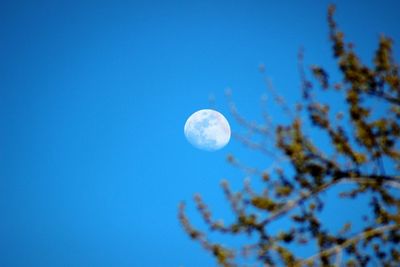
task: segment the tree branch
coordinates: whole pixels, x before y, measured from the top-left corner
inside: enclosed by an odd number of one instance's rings
[[[376,179],[379,178],[384,178],[382,182],[386,184],[395,188],[400,188],[400,182],[399,177],[395,176],[391,176],[383,177],[379,175],[368,175],[370,176],[358,177],[344,177],[325,184],[320,187],[316,190],[308,193],[293,201],[289,201],[288,203],[279,210],[273,213],[267,218],[260,223],[263,225],[265,225],[278,218],[284,215],[288,212],[297,207],[297,206],[311,197],[317,195],[322,192],[326,190],[332,186],[339,183],[345,182],[364,183],[373,181],[378,182]]]
[[[356,243],[361,240],[371,237],[377,234],[382,233],[389,230],[400,229],[400,225],[398,224],[392,224],[390,225],[385,225],[374,229],[370,229],[361,232],[352,238],[339,245],[336,245],[330,248],[320,252],[304,260],[299,262],[296,266],[303,266],[303,264],[307,264],[312,263],[315,258],[320,257],[327,257],[339,252],[351,245]]]

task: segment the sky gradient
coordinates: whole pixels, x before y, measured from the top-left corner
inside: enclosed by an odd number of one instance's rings
[[[209,152],[196,149],[187,142],[183,133],[183,126],[189,115],[198,109],[215,108],[227,116],[233,132],[241,130],[229,113],[224,91],[229,87],[241,112],[250,119],[260,119],[259,100],[265,89],[258,67],[262,62],[280,94],[293,104],[299,97],[299,76],[297,70],[297,54],[300,47],[304,47],[306,64],[323,64],[329,70],[334,68],[326,21],[327,1],[42,1],[15,1],[0,2],[0,266],[75,266],[200,267],[215,266],[214,260],[184,234],[177,220],[177,205],[182,199],[188,203],[188,212],[194,223],[200,223],[191,201],[194,193],[200,192],[218,216],[230,217],[218,182],[224,177],[240,186],[245,175],[225,162],[230,152],[248,163],[262,168],[269,164],[234,139],[221,151]],[[334,1],[337,5],[337,22],[364,61],[369,63],[381,32],[394,38],[396,59],[400,58],[399,1]],[[270,112],[276,121],[283,119],[279,110],[271,107]]]

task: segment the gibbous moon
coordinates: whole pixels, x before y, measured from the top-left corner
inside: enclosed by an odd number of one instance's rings
[[[220,113],[214,110],[210,109],[204,109],[196,112],[191,115],[187,120],[184,127],[184,133],[187,139],[191,144],[197,148],[204,150],[210,151],[214,151],[220,149],[226,145],[230,141],[231,132],[229,124],[225,117]]]

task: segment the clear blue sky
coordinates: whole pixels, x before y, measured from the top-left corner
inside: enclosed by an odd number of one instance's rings
[[[257,65],[264,63],[279,92],[293,102],[299,94],[299,80],[296,67],[296,56],[300,45],[305,48],[307,63],[318,63],[333,67],[327,34],[326,15],[328,1],[37,1],[8,1],[0,2],[0,266],[8,267],[27,266],[73,266],[202,267],[215,265],[213,259],[184,234],[177,220],[178,201],[184,200],[190,203],[194,192],[200,192],[221,217],[228,214],[218,182],[224,177],[240,185],[245,174],[226,164],[226,154],[233,153],[247,163],[254,161],[262,164],[262,160],[253,158],[236,139],[222,150],[213,153],[196,150],[184,139],[183,128],[186,118],[196,110],[210,107],[209,96],[215,96],[215,107],[227,116],[233,131],[240,130],[228,112],[223,90],[230,87],[241,111],[249,118],[259,118],[258,100],[265,90]],[[368,63],[381,31],[393,37],[397,58],[400,50],[399,1],[338,1],[337,19],[347,38],[355,42],[357,50]],[[195,224],[199,222],[192,205],[188,205]],[[280,114],[272,112],[272,116],[279,120]]]

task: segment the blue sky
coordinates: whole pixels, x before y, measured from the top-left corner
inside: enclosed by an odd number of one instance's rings
[[[333,68],[325,15],[329,1],[29,1],[0,2],[0,266],[86,266],[195,267],[214,266],[214,260],[184,234],[177,220],[178,201],[185,200],[195,224],[199,221],[190,202],[195,192],[200,192],[218,215],[229,217],[219,184],[222,177],[241,185],[244,174],[226,163],[226,155],[232,152],[246,163],[264,166],[267,161],[244,148],[236,139],[223,149],[213,153],[197,150],[184,139],[183,128],[186,118],[196,110],[213,107],[222,112],[229,120],[233,131],[241,131],[228,111],[224,90],[230,87],[241,113],[252,119],[260,118],[259,98],[266,91],[258,67],[262,62],[280,94],[293,103],[299,96],[299,81],[296,58],[299,47],[305,47],[306,64],[316,63]],[[336,1],[338,8],[336,20],[366,62],[370,62],[379,34],[386,33],[398,44],[400,40],[398,11],[400,7],[397,1]],[[271,114],[278,122],[282,115],[271,106]],[[394,45],[397,58],[400,50]],[[212,106],[209,97],[216,98]]]

